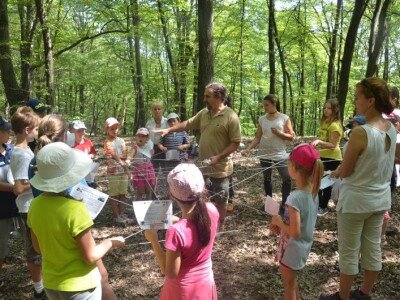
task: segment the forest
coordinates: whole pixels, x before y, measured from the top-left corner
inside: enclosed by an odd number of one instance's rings
[[[315,135],[324,100],[336,97],[341,105],[342,117],[344,121],[355,112],[352,102],[354,84],[365,77],[380,76],[393,85],[399,84],[400,69],[399,38],[400,3],[390,0],[328,0],[293,0],[287,1],[263,0],[174,0],[97,0],[0,0],[0,67],[2,83],[0,87],[0,113],[8,117],[14,108],[30,98],[37,98],[52,106],[52,111],[65,113],[69,120],[80,118],[87,122],[90,133],[98,134],[105,119],[112,115],[122,121],[124,134],[130,134],[145,123],[150,115],[150,104],[156,100],[163,101],[167,112],[175,111],[185,120],[203,107],[203,90],[208,82],[217,81],[225,84],[232,100],[233,107],[240,117],[244,135],[253,135],[258,116],[263,113],[260,101],[267,93],[276,93],[280,98],[282,111],[291,116],[297,135]]]

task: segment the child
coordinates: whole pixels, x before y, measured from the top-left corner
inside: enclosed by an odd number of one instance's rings
[[[31,180],[31,184],[37,189],[44,192],[32,201],[28,215],[28,225],[31,229],[32,239],[34,247],[43,257],[43,266],[42,270],[45,290],[49,299],[101,299],[100,273],[97,264],[110,249],[124,246],[124,239],[120,237],[107,239],[96,245],[90,230],[93,224],[86,207],[84,203],[68,197],[65,192],[70,187],[74,186],[89,173],[92,162],[89,157],[80,151],[72,149],[64,143],[56,142],[44,146],[36,155],[38,173]]]
[[[156,230],[145,230],[145,237],[151,243],[161,271],[166,276],[160,297],[161,300],[174,299],[217,299],[216,287],[213,276],[211,255],[219,220],[219,214],[214,204],[204,202],[205,185],[202,173],[195,165],[183,163],[179,165],[169,173],[167,179],[171,196],[178,204],[182,211],[182,218],[169,228],[166,233],[165,246],[166,252],[160,247]]]
[[[296,271],[301,269],[305,266],[313,241],[313,233],[317,217],[318,205],[318,193],[320,185],[320,181],[323,174],[323,166],[318,152],[312,145],[306,144],[301,144],[294,148],[289,157],[288,166],[289,175],[296,182],[296,190],[291,193],[287,199],[283,220],[279,215],[272,217],[272,230],[276,230],[275,226],[279,227],[281,235],[276,259],[280,262],[281,275],[284,285],[284,299],[300,299],[300,295],[296,277]]]
[[[124,225],[133,221],[130,219],[123,213],[125,208],[126,195],[128,191],[128,176],[127,153],[125,142],[122,138],[118,137],[119,123],[117,119],[110,117],[105,122],[106,138],[104,142],[104,152],[106,157],[108,158],[107,163],[107,174],[109,177],[109,195],[118,199],[120,202],[111,200],[111,206],[115,223],[120,225]]]
[[[147,200],[151,200],[156,183],[156,177],[153,166],[151,162],[151,157],[154,153],[153,144],[149,138],[149,133],[148,129],[144,128],[139,128],[136,133],[135,137],[136,143],[133,147],[133,156],[134,168],[132,174],[132,183],[134,188],[136,188],[137,196],[137,200],[142,200],[144,194]]]
[[[25,247],[27,263],[33,282],[34,288],[34,299],[43,299],[45,296],[41,274],[41,256],[33,249],[31,238],[30,231],[26,224],[28,210],[33,197],[32,190],[30,186],[28,174],[29,165],[34,156],[33,151],[29,148],[28,143],[33,141],[37,137],[38,131],[38,126],[40,119],[30,107],[23,106],[18,108],[11,118],[12,128],[15,134],[16,141],[10,166],[13,177],[15,182],[14,187],[14,192],[17,196],[16,203],[23,223],[21,227],[25,242]]]
[[[182,161],[186,160],[185,151],[189,149],[190,145],[185,131],[180,132],[175,132],[169,133],[162,137],[161,138],[158,147],[162,152],[166,153],[169,151],[174,150],[179,152],[179,157],[169,159],[166,154],[166,159],[164,163],[164,167],[168,172],[178,165]],[[170,113],[167,117],[167,122],[169,127],[173,127],[175,125],[179,123],[179,116],[175,113]]]
[[[91,140],[85,136],[85,130],[87,129],[84,122],[79,120],[75,120],[74,122],[73,120],[73,126],[75,139],[73,147],[74,148],[82,151],[89,155],[91,159],[94,159],[96,155],[96,151]]]
[[[0,200],[1,198],[0,205],[0,270],[1,270],[4,260],[8,253],[8,241],[10,236],[10,232],[14,230],[14,218],[18,217],[18,209],[15,202],[16,197],[13,191],[13,185],[10,181],[10,162],[13,150],[13,145],[8,143],[10,138],[11,124],[5,120],[0,115]],[[4,285],[4,281],[0,280],[0,287]]]

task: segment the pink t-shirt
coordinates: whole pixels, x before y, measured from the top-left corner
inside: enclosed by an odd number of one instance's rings
[[[213,276],[211,255],[218,226],[219,214],[214,205],[210,203],[206,203],[211,222],[211,229],[210,240],[207,246],[201,249],[197,236],[196,228],[193,222],[187,219],[183,219],[170,227],[167,231],[166,235],[165,248],[169,250],[181,253],[181,263],[179,273],[176,278],[170,278],[166,277],[163,288],[160,295],[160,299],[164,300],[171,299],[217,299],[216,289]]]

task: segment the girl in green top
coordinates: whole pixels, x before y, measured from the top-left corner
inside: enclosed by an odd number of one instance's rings
[[[341,122],[339,104],[336,99],[330,99],[325,102],[323,110],[323,115],[320,121],[319,139],[314,140],[311,144],[319,149],[320,155],[323,162],[325,171],[333,171],[338,167],[342,159],[342,155],[339,143],[343,135],[343,127]],[[320,216],[325,215],[328,211],[327,207],[331,194],[332,186],[319,191],[319,204],[318,215]]]

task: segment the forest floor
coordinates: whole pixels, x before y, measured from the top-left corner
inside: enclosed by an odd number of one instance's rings
[[[223,230],[216,239],[212,257],[214,273],[219,299],[282,299],[283,289],[278,266],[274,260],[277,244],[277,237],[270,234],[268,227],[270,219],[261,209],[264,197],[261,169],[257,158],[243,158],[238,154],[234,156],[235,166],[234,178],[235,193],[234,202],[237,208],[227,216]],[[156,263],[151,247],[146,241],[138,226],[117,227],[112,220],[110,204],[108,203],[95,221],[94,236],[98,240],[117,235],[127,236],[133,233],[139,233],[127,240],[125,248],[111,251],[104,259],[114,291],[119,299],[157,299],[163,283],[163,278]],[[320,292],[338,291],[338,265],[336,219],[334,204],[330,202],[329,213],[317,220],[314,243],[305,268],[298,273],[302,299],[318,299]],[[390,233],[387,237],[387,245],[383,246],[383,269],[373,290],[373,299],[400,299],[400,233],[400,194],[398,188],[393,197],[393,207]],[[0,277],[6,283],[0,290],[0,299],[30,299],[32,295],[32,286],[24,260],[21,238],[13,236],[10,240],[10,256],[3,267]],[[165,174],[160,174],[157,193],[167,197]],[[98,181],[100,189],[106,191],[107,184],[104,175],[105,168],[101,166]],[[360,285],[362,278],[362,272],[356,279],[354,286]],[[274,171],[274,182],[280,183],[278,174]],[[280,185],[276,184],[273,191],[278,191]],[[280,192],[273,196],[279,200]],[[133,193],[128,200],[129,203],[134,197]],[[96,143],[97,149],[101,149],[101,145]]]

